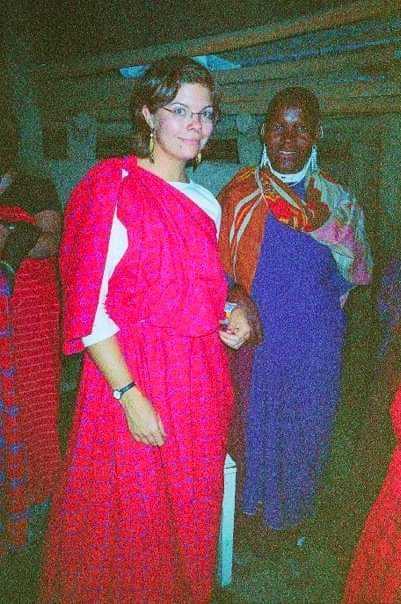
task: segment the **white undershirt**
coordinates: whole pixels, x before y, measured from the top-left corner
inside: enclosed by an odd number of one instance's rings
[[[82,341],[85,346],[91,345],[110,337],[118,332],[119,328],[106,312],[105,303],[108,291],[108,287],[109,281],[116,267],[123,257],[128,247],[128,242],[127,229],[117,217],[117,212],[115,209],[111,230],[106,260],[95,317],[91,334],[82,338]],[[218,202],[211,192],[197,183],[190,181],[189,183],[175,182],[168,183],[179,190],[187,196],[213,220],[216,226],[217,236],[220,228],[221,216],[221,209]],[[123,171],[123,177],[127,176],[127,172]]]

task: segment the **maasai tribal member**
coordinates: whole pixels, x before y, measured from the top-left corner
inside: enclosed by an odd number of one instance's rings
[[[61,224],[61,216],[56,191],[50,182],[21,173],[15,166],[16,150],[10,138],[3,133],[0,137],[0,375],[1,400],[0,413],[0,435],[2,443],[0,451],[0,474],[2,481],[0,548],[4,552],[19,549],[27,543],[29,519],[45,512],[46,505],[54,487],[60,459],[57,429],[60,365],[59,326],[59,305],[55,254],[57,254]]]
[[[223,209],[220,245],[224,266],[233,283],[230,299],[238,301],[251,311],[250,319],[256,326],[258,313],[264,337],[254,354],[246,422],[246,460],[242,507],[252,524],[262,523],[266,530],[259,528],[256,534],[263,537],[262,547],[266,549],[281,539],[292,536],[306,519],[312,517],[317,484],[326,455],[339,393],[344,322],[343,303],[353,285],[369,283],[372,262],[365,234],[362,212],[350,194],[318,169],[315,148],[321,128],[318,100],[305,88],[291,88],[279,92],[270,103],[263,129],[264,147],[262,165],[256,169],[249,167],[240,171],[221,193],[220,199]]]
[[[67,460],[67,468],[52,514],[42,594],[43,601],[70,604],[77,602],[204,603],[210,600],[222,495],[227,430],[233,401],[225,349],[219,337],[219,321],[223,318],[227,286],[216,243],[220,222],[220,206],[210,192],[187,178],[184,167],[201,153],[213,130],[218,111],[212,78],[202,65],[182,56],[155,62],[137,82],[132,99],[135,156],[103,161],[92,169],[75,189],[67,208],[61,258],[65,310],[64,333],[66,354],[85,349],[83,371]],[[250,335],[242,310],[232,312],[227,332],[221,331],[221,340],[235,348]]]

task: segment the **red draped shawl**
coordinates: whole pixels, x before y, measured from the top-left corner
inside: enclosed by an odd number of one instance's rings
[[[137,166],[135,158],[106,160],[95,167],[76,188],[66,211],[64,235],[61,247],[61,273],[63,285],[64,317],[64,349],[67,354],[83,350],[82,337],[91,333],[98,301],[111,227],[115,209],[122,222],[135,221],[135,237],[130,241],[131,253],[130,267],[131,272],[127,274],[127,262],[123,262],[111,280],[108,305],[113,315],[118,313],[135,293],[136,306],[130,308],[131,321],[147,318],[155,325],[173,328],[179,333],[193,336],[214,332],[218,327],[226,296],[225,280],[215,244],[216,234],[214,223],[203,211],[179,191],[162,180]],[[154,243],[145,255],[146,237]],[[122,169],[129,171],[129,176],[122,180]],[[161,219],[163,231],[159,231]]]

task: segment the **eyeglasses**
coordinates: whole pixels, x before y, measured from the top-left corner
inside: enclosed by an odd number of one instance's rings
[[[213,108],[209,107],[199,112],[193,112],[187,107],[183,105],[175,105],[172,107],[161,107],[165,110],[172,114],[174,118],[182,122],[190,122],[194,116],[198,116],[201,124],[205,125],[209,125],[215,123],[215,114]]]

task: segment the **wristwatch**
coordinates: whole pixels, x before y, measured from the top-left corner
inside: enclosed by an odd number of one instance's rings
[[[119,389],[114,389],[112,392],[114,398],[118,400],[122,400],[121,399],[125,392],[126,392],[135,386],[135,382],[132,382]]]

